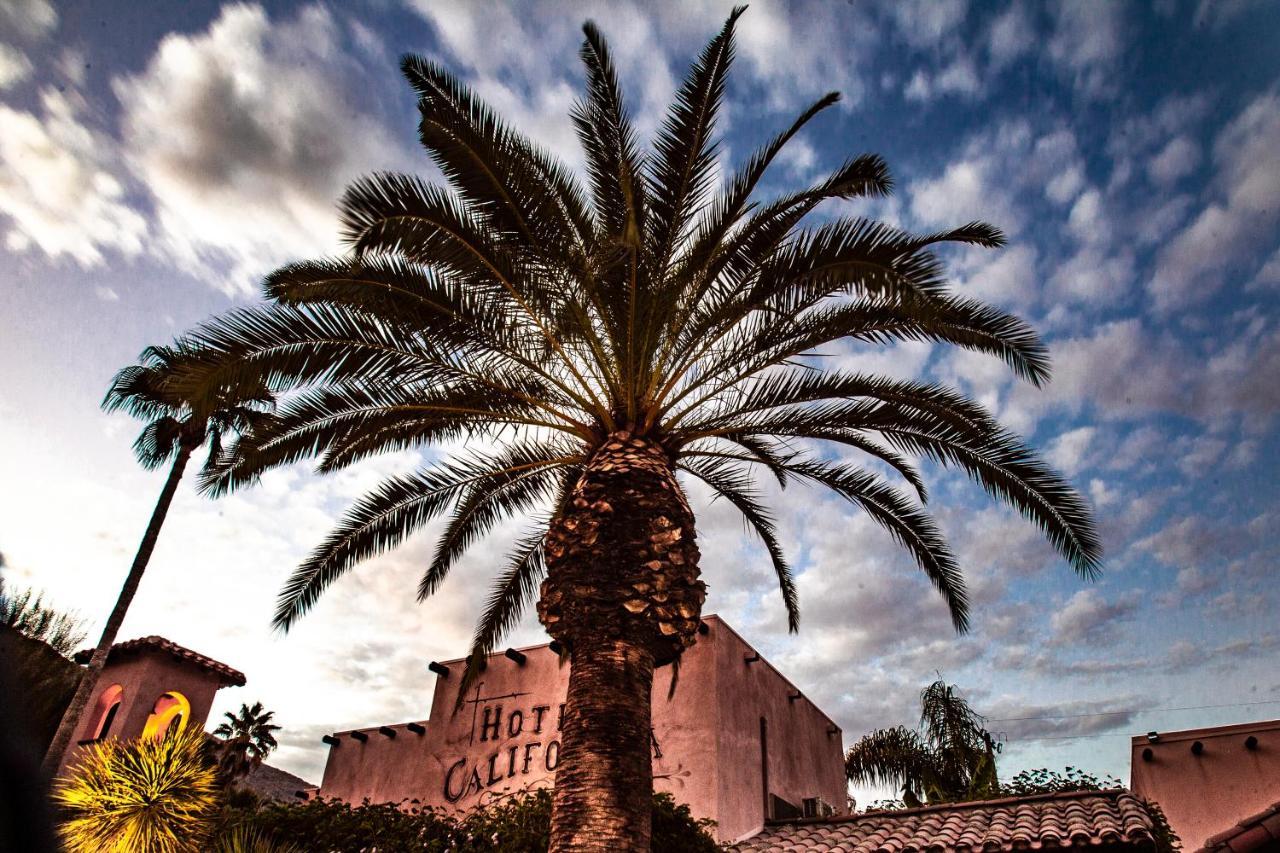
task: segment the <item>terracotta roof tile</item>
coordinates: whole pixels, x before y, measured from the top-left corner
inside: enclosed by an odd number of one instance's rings
[[[161,637],[153,635],[123,642],[113,645],[108,656],[108,661],[119,656],[146,650],[158,650],[172,655],[218,675],[230,686],[243,686],[246,682],[244,674],[227,665]],[[92,649],[85,649],[75,653],[74,660],[79,663],[87,663],[92,654]]]
[[[1153,822],[1140,800],[1127,790],[1076,792],[934,806],[896,811],[871,812],[854,815],[773,823],[735,848],[739,851],[801,851],[808,853],[839,851],[859,853],[970,853],[1048,848],[1095,847],[1102,845],[1130,845],[1145,848],[1153,844]]]
[[[1221,851],[1233,853],[1248,853],[1270,842],[1280,840],[1280,802],[1276,802],[1268,808],[1240,821],[1229,829],[1209,837],[1197,853],[1217,853]]]

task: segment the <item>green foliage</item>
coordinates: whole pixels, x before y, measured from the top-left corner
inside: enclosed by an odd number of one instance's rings
[[[351,805],[335,800],[316,800],[299,804],[263,803],[228,807],[225,812],[223,834],[248,832],[277,843],[325,853],[487,853],[534,853],[548,849],[552,791],[542,789],[497,800],[483,808],[460,816],[427,807],[400,808],[392,804]],[[653,803],[653,849],[673,853],[714,853],[718,848],[709,832],[714,822],[694,819],[687,805],[678,804],[667,794],[656,794]]]
[[[77,615],[63,613],[45,603],[43,593],[37,593],[29,587],[15,592],[5,589],[4,578],[0,575],[0,625],[14,630],[32,639],[43,642],[68,659],[86,639],[87,633],[84,629],[84,620]]]
[[[0,625],[0,659],[4,660],[16,692],[23,699],[11,708],[22,730],[20,736],[27,738],[43,752],[52,738],[67,706],[75,693],[80,677],[80,668],[47,644]]]
[[[128,742],[106,739],[87,748],[65,779],[55,788],[54,801],[66,812],[60,830],[67,853],[201,853],[216,820],[218,804],[216,774],[205,753],[205,735],[195,725],[162,737]]]
[[[1080,769],[1069,766],[1061,773],[1042,768],[1023,771],[1019,773],[1008,782],[1001,785],[995,796],[1016,796],[1077,791],[1094,791],[1124,787],[1120,780],[1108,775],[1101,779]]]

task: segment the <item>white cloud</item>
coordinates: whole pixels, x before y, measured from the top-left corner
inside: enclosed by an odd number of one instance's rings
[[[0,42],[0,91],[9,88],[27,79],[30,75],[33,69],[31,62],[23,52],[10,45]]]
[[[58,22],[58,14],[52,4],[46,0],[6,0],[0,7],[0,37],[23,41],[35,41],[47,37],[56,29]]]
[[[1096,427],[1084,426],[1062,433],[1051,442],[1046,452],[1046,457],[1051,464],[1069,477],[1077,475],[1084,467],[1092,464],[1089,460],[1092,451],[1096,450],[1096,436],[1098,431]]]
[[[987,41],[992,64],[997,69],[1004,67],[1014,60],[1031,52],[1036,42],[1035,27],[1028,14],[1026,5],[1015,1],[1002,13],[994,19],[988,32]]]
[[[1058,0],[1052,6],[1054,28],[1047,46],[1048,55],[1073,82],[1077,89],[1084,94],[1095,97],[1104,95],[1114,89],[1113,67],[1123,51],[1123,17],[1125,8],[1122,4],[1108,3],[1083,3],[1072,0]]]
[[[74,92],[61,93],[52,88],[41,91],[39,113],[25,112],[0,104],[0,125],[6,129],[0,136],[0,212],[10,219],[4,242],[12,252],[39,250],[53,259],[68,257],[86,268],[103,263],[103,249],[112,249],[130,257],[142,251],[146,225],[144,218],[128,205],[123,187],[113,172],[113,143],[82,121],[85,105]]]
[[[937,46],[955,32],[963,23],[968,10],[967,0],[899,0],[888,5],[901,33],[908,43],[917,48]]]
[[[120,297],[118,293],[113,288],[103,285],[95,287],[95,293],[98,298],[105,302],[114,302],[119,301]]]
[[[935,75],[931,75],[922,69],[917,69],[904,93],[906,100],[926,101],[947,95],[974,96],[981,91],[981,83],[977,70],[969,56],[960,56],[953,61]]]
[[[1160,251],[1149,289],[1158,309],[1167,312],[1202,302],[1224,284],[1224,274],[1251,262],[1259,250],[1272,251],[1275,227],[1280,218],[1280,147],[1273,143],[1280,135],[1280,94],[1273,91],[1257,97],[1219,133],[1213,148],[1216,198]]]
[[[246,292],[277,263],[338,249],[335,204],[346,183],[362,173],[397,166],[405,157],[395,134],[363,111],[353,87],[361,66],[341,49],[341,31],[328,11],[309,6],[291,20],[272,22],[260,6],[228,5],[204,33],[166,35],[144,72],[113,81],[122,106],[123,143],[127,162],[154,199],[158,250],[189,272],[229,292]]]
[[[1050,621],[1054,633],[1050,641],[1051,645],[1071,645],[1087,642],[1095,644],[1109,644],[1117,638],[1117,626],[1132,616],[1138,609],[1139,599],[1135,593],[1129,593],[1108,599],[1095,587],[1077,591],[1061,609],[1054,613]]]
[[[1171,185],[1192,172],[1199,163],[1201,155],[1200,148],[1194,141],[1186,136],[1178,136],[1171,140],[1147,165],[1148,173],[1155,182],[1163,186]]]

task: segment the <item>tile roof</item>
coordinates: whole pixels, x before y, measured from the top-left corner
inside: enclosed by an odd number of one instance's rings
[[[127,654],[148,650],[155,650],[165,652],[220,676],[228,686],[243,686],[246,682],[244,674],[227,665],[161,637],[153,635],[119,643],[113,645],[108,656],[108,660]],[[74,660],[79,663],[87,663],[92,654],[92,649],[85,649],[75,653]]]
[[[1247,853],[1251,851],[1264,849],[1264,846],[1280,840],[1280,801],[1259,813],[1240,821],[1229,829],[1209,837],[1197,853]]]
[[[827,818],[770,823],[757,835],[738,844],[736,851],[773,851],[867,853],[968,853],[972,851],[1005,851],[1049,848],[1092,847],[1096,849],[1148,849],[1154,844],[1151,816],[1138,798],[1126,790],[1074,792],[932,806],[896,811],[881,811]]]

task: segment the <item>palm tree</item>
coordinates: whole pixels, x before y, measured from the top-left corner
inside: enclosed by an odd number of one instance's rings
[[[924,503],[926,486],[909,456],[960,469],[1035,523],[1081,576],[1095,576],[1101,554],[1089,508],[1077,493],[981,406],[950,387],[834,369],[818,356],[832,344],[925,340],[990,353],[1035,386],[1048,379],[1048,355],[1033,330],[1012,315],[948,292],[936,244],[1003,245],[1001,232],[980,222],[920,237],[867,219],[839,218],[805,229],[801,221],[824,200],[886,195],[892,187],[885,163],[873,154],[849,159],[826,180],[766,201],[755,193],[780,150],[839,95],[824,96],[744,162],[722,190],[713,186],[718,147],[714,131],[734,50],[736,10],[696,60],[649,152],[636,140],[605,39],[591,22],[584,27],[587,89],[571,116],[586,153],[587,193],[573,173],[504,123],[444,68],[418,56],[405,57],[401,69],[419,98],[420,138],[448,182],[448,189],[409,175],[380,173],[355,181],[339,203],[351,254],[291,264],[267,277],[267,303],[212,320],[188,337],[206,359],[192,379],[250,388],[264,381],[286,397],[268,423],[240,441],[202,477],[202,487],[216,495],[251,483],[267,469],[317,456],[319,472],[334,472],[372,455],[408,448],[438,447],[441,458],[413,474],[391,478],[361,500],[293,574],[281,592],[274,623],[286,631],[333,582],[362,561],[399,544],[434,518],[448,518],[417,589],[422,600],[438,589],[465,550],[504,517],[532,518],[493,587],[474,636],[467,680],[538,590],[538,618],[570,656],[571,672],[555,796],[552,851],[648,848],[650,694],[654,668],[675,662],[695,640],[704,598],[693,514],[678,474],[699,479],[739,509],[770,555],[793,632],[800,617],[792,575],[755,473],[826,487],[866,512],[905,547],[947,603],[956,629],[966,630],[970,614],[961,570],[938,527],[918,502],[831,450],[855,450],[899,473]]]
[[[136,458],[149,471],[170,462],[169,472],[121,591],[44,758],[43,768],[49,776],[57,771],[68,748],[73,731],[89,701],[115,638],[141,581],[178,486],[193,451],[206,444],[210,452],[206,465],[223,455],[223,436],[246,432],[272,401],[262,384],[254,388],[230,389],[213,385],[197,385],[189,380],[181,391],[170,382],[191,354],[180,344],[175,347],[149,347],[140,355],[139,364],[123,368],[115,377],[101,405],[107,412],[124,411],[149,422],[133,445]]]
[[[909,807],[921,806],[922,798],[930,804],[978,799],[999,794],[995,755],[1000,749],[984,726],[985,721],[955,691],[955,687],[938,680],[921,692],[921,716],[918,730],[900,726],[871,732],[853,745],[846,754],[846,776],[852,782],[860,784],[886,784],[901,788],[903,802]]]
[[[243,704],[237,713],[224,712],[224,720],[214,729],[213,734],[224,741],[219,762],[223,776],[227,779],[241,778],[261,764],[278,745],[273,733],[280,730],[280,726],[271,723],[275,712],[265,711],[261,702],[255,702],[253,706]]]

